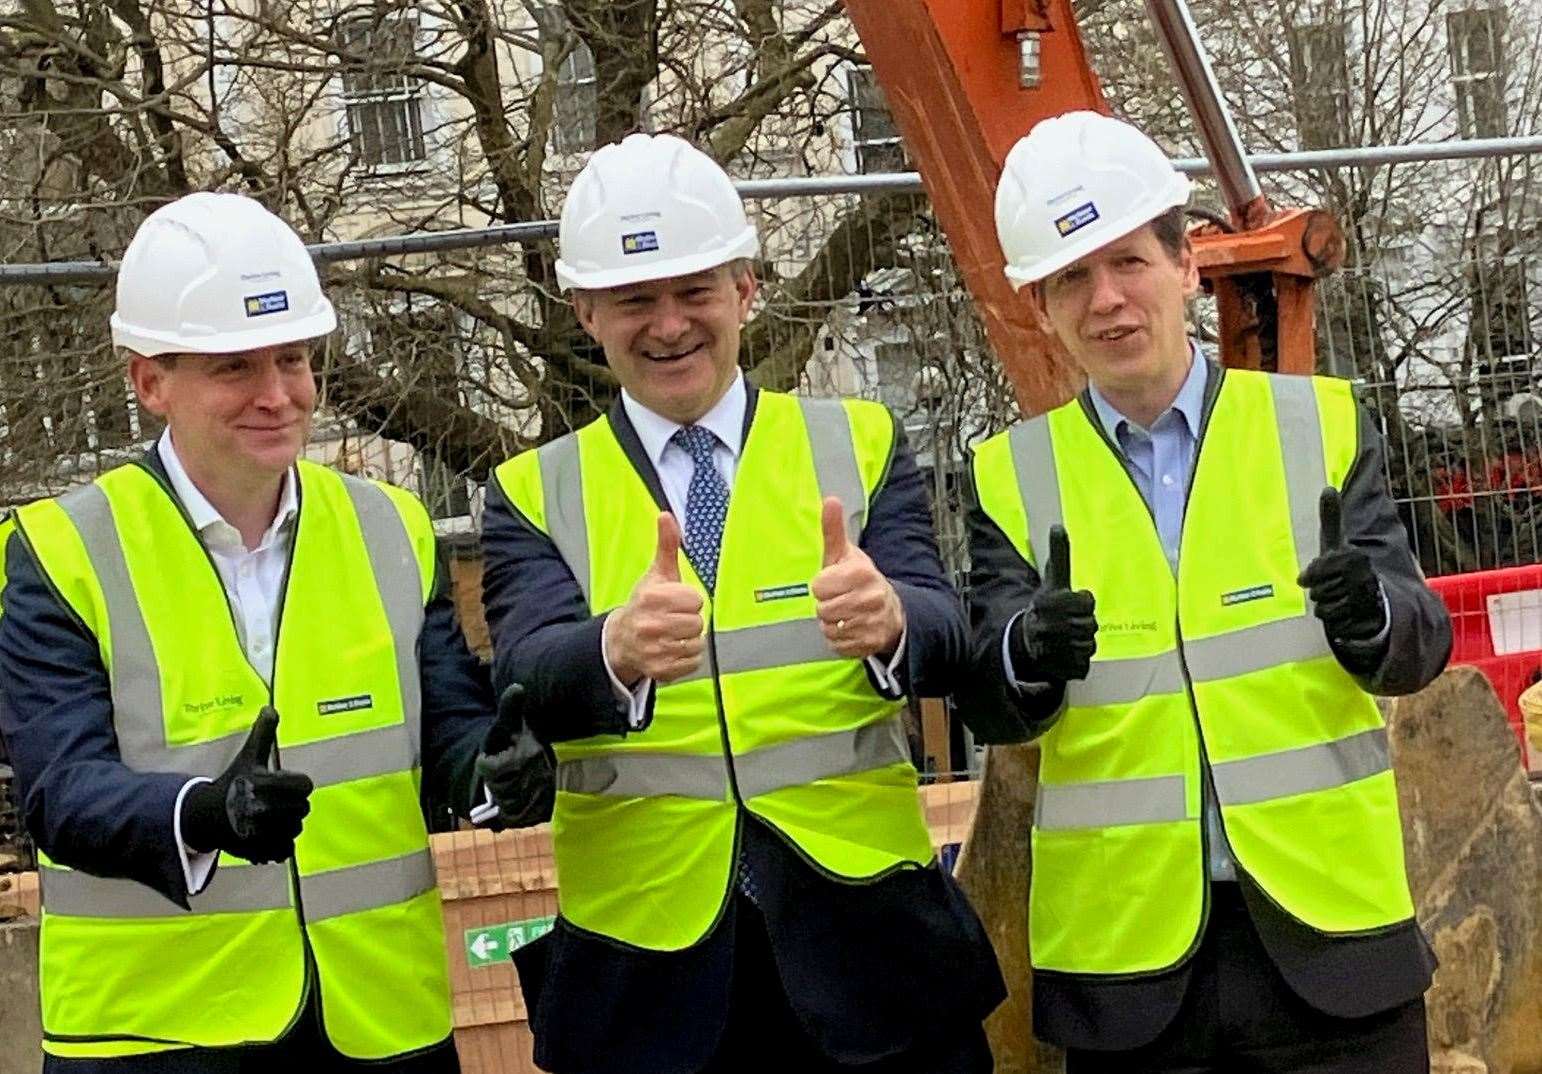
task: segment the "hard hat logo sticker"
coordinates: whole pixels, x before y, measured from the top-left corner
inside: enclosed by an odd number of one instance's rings
[[[622,250],[624,255],[628,255],[659,250],[659,245],[656,231],[650,230],[622,235]]]
[[[289,307],[287,296],[287,291],[282,290],[251,296],[244,298],[246,317],[254,317],[273,313],[287,311]]]
[[[1055,227],[1061,237],[1067,237],[1078,230],[1099,219],[1099,213],[1094,203],[1086,202],[1054,220]]]

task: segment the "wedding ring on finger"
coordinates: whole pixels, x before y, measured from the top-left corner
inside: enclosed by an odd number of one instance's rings
[[[846,619],[838,619],[835,625],[837,633],[844,632],[846,624]]]

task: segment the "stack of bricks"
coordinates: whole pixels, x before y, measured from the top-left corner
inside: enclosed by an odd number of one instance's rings
[[[548,827],[497,833],[477,830],[434,835],[432,843],[443,903],[454,1003],[455,1034],[464,1074],[535,1074],[528,1017],[509,955],[513,949],[541,935],[557,912],[556,881]]]

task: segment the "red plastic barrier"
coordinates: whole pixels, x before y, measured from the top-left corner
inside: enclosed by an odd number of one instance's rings
[[[1519,739],[1523,761],[1527,755],[1526,734],[1518,703],[1519,694],[1542,676],[1542,648],[1500,655],[1495,653],[1488,597],[1509,593],[1538,591],[1536,615],[1542,616],[1542,565],[1525,566],[1429,578],[1428,585],[1442,598],[1451,616],[1453,631],[1452,663],[1475,666],[1488,677],[1505,709]]]

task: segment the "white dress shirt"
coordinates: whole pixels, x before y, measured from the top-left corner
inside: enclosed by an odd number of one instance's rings
[[[683,526],[690,482],[695,471],[691,455],[671,439],[683,426],[648,409],[623,388],[620,400],[645,452],[657,472],[670,509]],[[747,391],[741,372],[721,399],[693,424],[710,430],[718,440],[711,458],[731,495],[739,456],[742,450]],[[620,682],[609,663],[606,637],[611,623],[608,618],[602,631],[602,656],[618,698],[630,702],[629,723],[633,729],[643,726],[652,679],[643,678],[631,689]],[[873,656],[867,660],[882,689],[898,694],[899,686],[895,673],[905,652],[905,635],[903,631],[893,657],[886,663]]]
[[[157,449],[171,485],[214,564],[227,595],[240,641],[249,661],[265,682],[271,683],[275,654],[277,615],[298,507],[295,473],[292,467],[285,475],[275,516],[254,549],[247,549],[238,529],[225,519],[192,482],[177,455],[169,428],[158,441]],[[189,893],[194,895],[206,886],[217,858],[217,852],[194,853],[181,839],[182,802],[192,785],[211,781],[200,776],[185,783],[175,805],[174,827]]]

